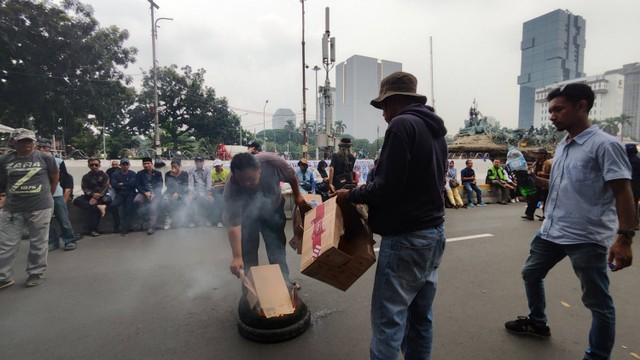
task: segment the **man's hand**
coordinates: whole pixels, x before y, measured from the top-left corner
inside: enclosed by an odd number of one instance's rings
[[[172,197],[175,201],[176,200],[179,198],[180,194],[176,192],[177,193],[173,193]]]
[[[89,204],[92,206],[97,204],[97,200],[94,198],[92,198],[89,200]]]
[[[93,193],[92,196],[92,198],[97,200],[98,199],[102,196],[100,193]]]
[[[234,257],[231,262],[230,266],[230,270],[232,274],[237,275],[235,276],[240,277],[240,275],[243,271],[244,267],[244,264],[241,256],[239,257]]]
[[[295,199],[295,202],[299,209],[301,214],[303,215],[307,213],[306,212],[310,211],[312,208],[305,200],[302,196],[300,196]]]
[[[333,195],[332,196],[336,197],[336,201],[338,204],[342,204],[349,203],[348,197],[349,195],[349,190],[344,189],[340,189],[342,190],[339,190]]]
[[[608,260],[608,264],[616,264],[612,271],[616,271],[624,269],[625,267],[629,267],[632,263],[633,256],[632,254],[631,241],[622,235],[618,235],[616,242],[610,248]]]

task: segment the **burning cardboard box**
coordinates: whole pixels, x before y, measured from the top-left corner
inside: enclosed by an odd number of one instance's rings
[[[304,230],[302,246],[301,273],[326,283],[339,289],[345,291],[375,262],[375,255],[373,249],[374,242],[371,230],[353,204],[338,205],[335,198],[331,198],[305,214],[304,219]]]
[[[269,318],[294,313],[294,307],[292,301],[292,295],[288,289],[283,275],[280,266],[275,264],[251,267],[247,276],[241,276],[244,285],[247,289],[247,299],[251,308],[263,313],[266,318]]]

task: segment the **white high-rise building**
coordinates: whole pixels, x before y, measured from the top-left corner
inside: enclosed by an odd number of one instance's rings
[[[284,129],[285,126],[288,120],[293,120],[294,125],[296,125],[296,115],[291,109],[287,108],[278,108],[272,117],[272,129]]]
[[[613,70],[600,75],[585,77],[559,82],[535,89],[534,121],[533,124],[534,128],[538,128],[552,125],[549,119],[547,96],[551,91],[562,86],[573,83],[585,83],[591,87],[595,95],[594,104],[589,114],[590,120],[603,120],[609,118],[620,116],[623,110],[624,88],[624,76],[620,70]]]
[[[341,121],[345,126],[344,133],[352,135],[357,139],[361,137],[373,142],[379,135],[383,136],[387,126],[382,116],[382,112],[370,105],[370,101],[378,96],[380,83],[383,78],[394,72],[402,71],[402,63],[377,59],[358,55],[354,55],[336,66],[336,95],[335,102],[336,116],[333,122]]]

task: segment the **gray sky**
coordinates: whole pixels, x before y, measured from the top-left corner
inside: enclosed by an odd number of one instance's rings
[[[523,22],[557,9],[566,9],[586,19],[586,43],[584,69],[588,76],[640,61],[640,49],[635,38],[640,34],[640,0],[518,0],[385,0],[307,0],[305,6],[306,64],[321,66],[321,37],[324,32],[324,8],[331,8],[331,35],[336,37],[337,63],[355,54],[401,62],[404,70],[418,76],[418,90],[432,101],[429,50],[429,37],[433,37],[435,98],[437,111],[444,119],[451,135],[457,133],[475,97],[482,113],[496,118],[503,126],[517,128],[519,89],[516,83],[520,68],[520,44]],[[174,21],[158,21],[157,59],[160,65],[189,65],[194,69],[205,68],[207,85],[215,88],[217,95],[226,97],[236,113],[242,116],[243,126],[250,130],[262,130],[264,100],[270,100],[266,107],[267,128],[271,127],[270,116],[279,108],[291,108],[297,115],[298,121],[302,121],[302,73],[301,64],[302,8],[299,0],[244,0],[222,1],[198,0],[155,0],[160,7],[155,17],[173,17]],[[114,25],[131,32],[127,45],[138,47],[137,62],[125,72],[141,80],[141,69],[148,70],[152,65],[150,9],[148,0],[82,0],[94,7],[96,17],[103,27]],[[307,121],[315,121],[314,89],[316,72],[307,70]],[[324,69],[318,73],[318,83],[324,82]],[[330,81],[335,86],[335,71],[330,71]]]

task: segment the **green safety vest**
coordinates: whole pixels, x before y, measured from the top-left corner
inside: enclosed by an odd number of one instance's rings
[[[500,180],[502,180],[506,181],[507,179],[506,175],[501,167],[495,168],[497,167],[493,166],[488,169],[488,176],[487,176],[489,180],[495,180],[497,176]]]

